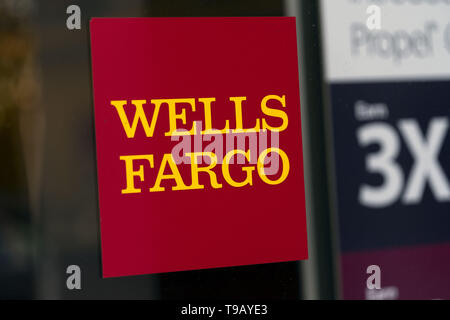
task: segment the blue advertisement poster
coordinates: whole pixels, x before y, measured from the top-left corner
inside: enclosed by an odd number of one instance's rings
[[[327,1],[322,1],[323,35],[327,87],[331,120],[332,157],[336,206],[335,210],[342,299],[450,299],[450,58],[450,51],[447,46],[450,20],[450,3],[416,5],[409,2],[386,2],[378,7],[382,20],[381,28],[369,28],[366,11],[371,1]],[[376,267],[381,276],[381,287],[374,290],[366,283],[372,267]],[[422,20],[405,18],[401,21],[389,18],[418,10],[422,11]],[[334,14],[337,5],[347,7],[346,13],[339,17]]]

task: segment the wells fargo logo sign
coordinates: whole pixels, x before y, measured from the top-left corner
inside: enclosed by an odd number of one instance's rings
[[[307,259],[303,171],[295,23],[294,18],[132,18],[126,19],[99,18],[91,20],[91,39],[102,251],[104,277],[143,274]]]

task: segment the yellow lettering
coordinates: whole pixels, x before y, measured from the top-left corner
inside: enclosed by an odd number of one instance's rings
[[[290,169],[289,159],[284,151],[278,148],[268,148],[261,153],[258,159],[257,165],[258,171],[258,173],[260,177],[266,184],[275,185],[281,184],[287,177]],[[265,175],[264,166],[265,157],[271,152],[275,152],[278,153],[282,160],[283,166],[283,170],[281,175],[279,179],[275,180],[271,180]]]
[[[179,131],[177,128],[177,120],[181,120],[184,125],[186,125],[186,109],[182,109],[181,113],[178,114],[176,111],[177,104],[181,103],[185,103],[189,104],[193,112],[195,112],[195,98],[188,98],[184,99],[153,99],[151,103],[159,104],[166,103],[168,104],[169,118],[169,124],[170,128],[168,132],[165,133],[165,136],[173,136],[192,135],[196,135],[196,123],[194,122],[191,130],[187,132],[188,131]]]
[[[247,185],[247,184],[252,185],[252,173],[255,168],[253,167],[246,167],[242,168],[242,170],[247,172],[247,176],[245,180],[241,182],[237,182],[232,179],[229,170],[229,165],[231,158],[235,155],[240,154],[245,155],[246,159],[250,162],[250,151],[249,149],[246,153],[242,150],[231,150],[231,151],[227,153],[223,161],[222,168],[222,172],[225,179],[228,183],[229,184],[234,187],[243,187]]]
[[[125,156],[121,156],[119,159],[125,161],[126,179],[127,187],[121,191],[123,195],[124,194],[137,193],[141,193],[141,189],[135,188],[134,181],[134,177],[136,176],[140,178],[140,181],[143,181],[144,179],[143,165],[140,165],[137,171],[133,170],[133,160],[148,160],[152,169],[154,166],[154,162],[153,155],[149,155],[141,155]]]
[[[203,132],[202,130],[202,134],[226,134],[229,130],[229,120],[226,120],[225,124],[225,128],[221,130],[212,129],[211,110],[211,103],[216,101],[216,99],[214,98],[199,98],[198,100],[204,104],[204,110],[205,126]]]
[[[233,133],[252,132],[259,132],[260,130],[260,120],[256,118],[256,124],[254,128],[250,129],[244,129],[243,127],[242,112],[242,101],[244,101],[248,98],[244,97],[230,97],[229,100],[234,102],[235,108],[235,113],[236,125],[235,129],[232,130]]]
[[[111,105],[113,105],[116,109],[126,134],[128,138],[134,138],[137,126],[140,120],[144,129],[144,130],[147,137],[153,137],[156,121],[159,113],[160,105],[156,105],[151,122],[150,127],[143,109],[143,104],[145,104],[147,100],[131,100],[132,104],[135,105],[136,109],[132,124],[131,126],[129,122],[126,114],[124,110],[124,106],[128,102],[125,100],[119,100],[117,101],[111,101]]]
[[[217,157],[214,153],[210,152],[195,152],[193,153],[186,153],[186,155],[191,157],[191,167],[192,185],[189,187],[192,189],[204,189],[204,185],[200,185],[198,177],[199,172],[205,172],[209,174],[211,186],[216,189],[222,188],[222,185],[218,183],[216,175],[212,170],[216,165],[218,161]],[[198,167],[198,160],[197,162],[198,157],[202,157],[207,155],[211,160],[210,166],[204,167]]]
[[[276,131],[280,132],[285,130],[288,125],[288,117],[286,113],[282,110],[274,109],[268,107],[266,103],[270,100],[276,100],[281,103],[282,107],[286,107],[285,96],[280,97],[276,95],[269,95],[264,97],[261,103],[261,108],[263,113],[269,116],[281,118],[283,122],[282,122],[281,126],[277,127],[273,127],[268,124],[264,118],[262,120],[262,126],[263,130]]]
[[[181,175],[173,158],[172,154],[164,154],[157,176],[154,187],[150,188],[150,192],[158,192],[166,190],[164,187],[161,187],[161,181],[163,180],[172,179],[176,181],[176,186],[172,187],[172,190],[185,190],[189,189],[184,183],[182,179]],[[173,174],[163,174],[168,163],[172,173]]]

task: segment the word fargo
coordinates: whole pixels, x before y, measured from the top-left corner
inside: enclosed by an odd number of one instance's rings
[[[103,277],[110,277],[301,260],[307,258],[303,166],[295,20],[291,18],[93,18],[90,25],[96,136]]]

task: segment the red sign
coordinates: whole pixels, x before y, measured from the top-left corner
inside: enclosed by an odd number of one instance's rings
[[[95,18],[90,21],[96,133],[103,276],[109,277],[300,260],[307,258],[307,251],[296,31],[294,18]]]

